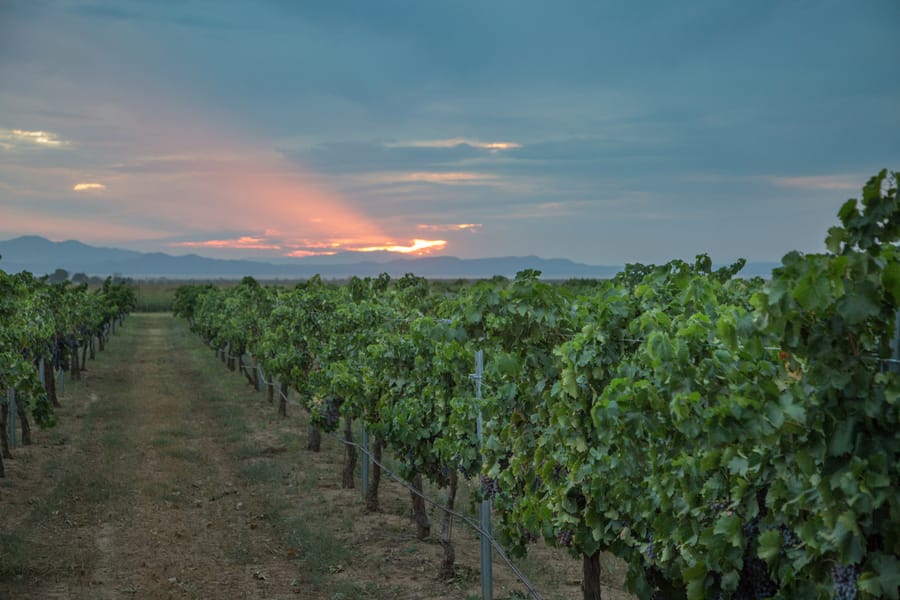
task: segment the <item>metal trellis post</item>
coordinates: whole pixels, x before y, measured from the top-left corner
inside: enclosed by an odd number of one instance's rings
[[[894,361],[891,366],[891,370],[894,372],[900,372],[900,363],[896,362],[900,360],[900,310],[897,310],[895,314],[895,333],[892,345],[892,358]]]

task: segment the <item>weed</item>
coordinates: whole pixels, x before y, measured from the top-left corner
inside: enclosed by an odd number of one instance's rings
[[[271,463],[261,461],[245,465],[241,469],[242,475],[247,479],[255,483],[262,483],[271,482],[277,479],[281,476],[281,469]]]

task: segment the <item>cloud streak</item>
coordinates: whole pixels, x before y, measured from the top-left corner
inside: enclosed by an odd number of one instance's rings
[[[0,129],[0,148],[6,151],[10,151],[30,149],[53,148],[62,148],[70,146],[71,142],[61,139],[58,134],[47,131],[31,131],[19,129]]]
[[[101,183],[91,182],[85,182],[83,183],[78,183],[73,186],[72,190],[76,192],[91,191],[102,191],[107,189],[106,185]]]
[[[423,231],[439,232],[462,231],[477,232],[482,228],[482,224],[466,223],[461,223],[459,224],[420,224],[416,225],[416,229]]]
[[[771,177],[767,179],[771,184],[777,187],[785,188],[809,190],[841,190],[852,191],[860,188],[861,178],[842,175],[826,175],[822,176],[804,176],[782,177]]]
[[[520,148],[523,145],[513,142],[498,141],[490,142],[486,142],[478,140],[459,137],[446,139],[415,141],[403,143],[390,143],[385,145],[389,147],[435,148],[454,148],[460,146],[471,146],[469,147],[495,152]]]

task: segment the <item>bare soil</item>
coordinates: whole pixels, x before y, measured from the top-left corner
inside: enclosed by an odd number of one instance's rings
[[[453,539],[457,553],[457,576],[449,582],[436,578],[443,550],[438,542],[441,514],[430,508],[431,537],[417,541],[408,492],[383,477],[380,513],[366,513],[358,490],[340,489],[343,446],[326,436],[321,453],[305,451],[307,421],[301,409],[291,405],[286,419],[238,374],[229,372],[181,323],[168,314],[139,314],[131,316],[98,359],[90,363],[82,381],[66,383],[57,428],[34,432],[34,445],[17,448],[0,485],[0,598],[276,598],[347,599],[480,598],[478,537],[459,521],[454,524]],[[545,598],[580,598],[580,562],[557,550],[538,546],[520,565]],[[526,598],[524,585],[495,557],[494,598]],[[604,559],[604,598],[632,598],[621,590],[622,566]],[[469,511],[474,506],[462,489],[457,506]]]

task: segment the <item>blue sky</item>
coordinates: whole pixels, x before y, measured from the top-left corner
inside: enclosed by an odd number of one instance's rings
[[[900,4],[894,0],[757,2],[468,1],[359,0],[222,2],[52,1],[4,0],[0,10],[0,240],[26,234],[138,249],[226,257],[303,256],[378,249],[478,257],[535,254],[597,264],[660,262],[707,252],[716,260],[777,260],[789,250],[818,251],[840,205],[880,168],[900,168],[900,79],[895,74],[900,51]]]

